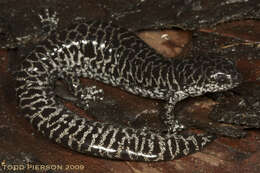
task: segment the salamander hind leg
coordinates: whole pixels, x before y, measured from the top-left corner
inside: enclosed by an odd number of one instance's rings
[[[83,86],[81,83],[79,78],[73,75],[67,74],[66,73],[63,77],[63,78],[68,86],[68,87],[70,91],[74,96],[78,98],[76,105],[81,108],[86,110],[89,106],[89,103],[92,101],[99,101],[103,100],[103,90],[94,86]]]
[[[49,32],[55,31],[57,27],[59,22],[59,18],[57,16],[57,12],[52,9],[45,8],[41,9],[38,15],[42,26],[41,25],[43,32],[47,33],[48,36],[51,33]]]

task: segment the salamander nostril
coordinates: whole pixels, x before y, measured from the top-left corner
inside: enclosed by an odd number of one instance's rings
[[[234,80],[234,82],[239,84],[242,83],[243,79],[243,77],[241,73],[238,73],[235,75],[234,76],[232,79]]]

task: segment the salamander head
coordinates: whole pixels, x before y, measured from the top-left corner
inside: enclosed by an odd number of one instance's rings
[[[193,81],[189,87],[185,88],[186,92],[187,92],[192,96],[201,95],[207,92],[215,92],[224,91],[235,87],[239,85],[242,81],[242,77],[240,73],[238,71],[234,63],[234,62],[229,59],[223,58],[199,58],[194,60],[193,65],[195,69],[191,75],[192,75]]]
[[[207,76],[207,77],[205,81],[205,86],[206,90],[209,90],[206,92],[211,92],[224,91],[235,87],[239,85],[242,81],[242,76],[238,71],[235,65],[231,60],[222,58],[218,58],[218,59],[212,62],[213,63],[212,66],[208,66],[207,70],[205,72]]]

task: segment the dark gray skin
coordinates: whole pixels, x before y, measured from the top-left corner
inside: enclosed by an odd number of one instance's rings
[[[227,90],[237,86],[241,81],[241,76],[232,61],[218,57],[199,57],[187,59],[166,59],[156,52],[134,34],[122,28],[115,26],[110,23],[104,23],[97,21],[83,23],[79,22],[61,31],[54,32],[44,41],[37,45],[23,62],[16,75],[17,86],[16,88],[19,105],[25,116],[39,132],[56,142],[76,151],[99,157],[111,159],[146,161],[153,161],[172,160],[189,154],[199,150],[215,138],[210,135],[195,134],[189,135],[181,135],[176,131],[183,127],[175,121],[173,112],[175,104],[179,101],[189,97],[199,96],[207,92],[214,92]],[[79,77],[94,79],[103,83],[111,85],[136,95],[163,100],[167,101],[166,112],[163,118],[169,129],[169,134],[165,135],[145,129],[137,129],[105,123],[90,121],[73,113],[55,99],[54,86],[56,79],[63,78],[68,84],[72,93],[80,99],[82,103],[87,105],[89,101],[93,101],[101,99],[102,90],[92,87],[83,88],[80,84]]]

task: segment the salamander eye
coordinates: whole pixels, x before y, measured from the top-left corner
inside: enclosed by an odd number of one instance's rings
[[[230,77],[230,75],[220,72],[216,72],[218,73],[215,73],[210,76],[212,80],[213,80],[218,83],[229,83]]]

